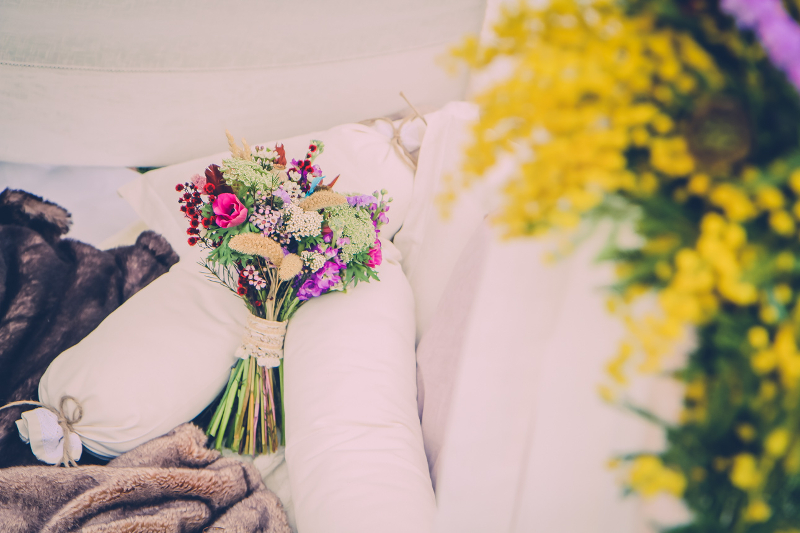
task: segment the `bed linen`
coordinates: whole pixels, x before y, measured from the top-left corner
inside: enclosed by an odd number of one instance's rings
[[[0,132],[9,132],[0,143],[0,160],[39,164],[133,166],[163,166],[214,153],[218,148],[217,132],[227,128],[252,140],[288,137],[346,122],[390,115],[406,107],[398,93],[403,90],[415,104],[437,106],[464,96],[466,74],[450,75],[438,62],[455,40],[479,31],[486,0],[324,1],[267,2],[239,0],[230,5],[209,0],[169,2],[107,2],[100,8],[93,2],[40,0],[0,3]]]
[[[0,191],[4,188],[21,189],[57,203],[71,214],[70,220],[69,237],[102,249],[113,248],[104,244],[132,244],[136,238],[145,228],[140,228],[123,243],[116,237],[138,220],[137,214],[116,192],[121,186],[137,178],[140,174],[133,169],[122,167],[44,165],[38,164],[23,164],[0,161]]]

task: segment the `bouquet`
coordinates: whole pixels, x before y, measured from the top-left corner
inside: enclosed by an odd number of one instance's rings
[[[339,176],[325,184],[321,168],[314,163],[325,147],[321,141],[312,140],[304,158],[287,164],[284,146],[250,148],[245,140],[241,149],[227,131],[232,157],[208,167],[203,175],[195,175],[190,181],[176,186],[181,210],[189,221],[188,244],[201,246],[209,252],[201,262],[211,280],[222,284],[241,297],[250,312],[242,344],[235,353],[238,358],[207,429],[207,434],[215,439],[215,448],[227,447],[239,453],[258,454],[275,452],[285,438],[285,421],[283,397],[283,343],[288,319],[308,300],[332,291],[344,291],[348,286],[378,278],[375,268],[382,262],[379,229],[388,222],[389,199],[385,189],[369,195],[336,193],[332,189]]]

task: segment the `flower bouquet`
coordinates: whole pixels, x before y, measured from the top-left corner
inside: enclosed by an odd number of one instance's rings
[[[176,186],[181,210],[189,221],[188,244],[201,246],[209,252],[200,264],[209,271],[209,279],[220,283],[239,295],[250,312],[242,344],[236,352],[237,360],[206,433],[215,439],[215,448],[227,447],[239,453],[257,454],[274,452],[285,440],[285,422],[283,396],[283,343],[288,320],[305,301],[332,291],[343,291],[351,284],[378,278],[375,268],[381,263],[380,227],[388,222],[389,199],[385,190],[369,195],[336,193],[332,188],[338,177],[325,184],[322,171],[315,161],[325,148],[321,141],[312,141],[304,158],[287,164],[284,146],[250,148],[246,141],[239,147],[227,131],[232,156],[218,165],[210,165],[203,174]]]

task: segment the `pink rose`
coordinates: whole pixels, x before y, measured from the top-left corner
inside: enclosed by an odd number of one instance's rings
[[[234,227],[243,223],[248,218],[248,210],[239,200],[234,193],[224,193],[217,196],[213,204],[213,210],[216,216],[216,224],[222,228]]]
[[[375,243],[375,247],[371,248],[368,252],[370,258],[366,265],[371,268],[377,267],[381,264],[382,260],[382,254],[380,241],[376,239]]]

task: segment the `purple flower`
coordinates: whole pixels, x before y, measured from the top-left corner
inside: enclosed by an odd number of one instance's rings
[[[330,246],[326,243],[322,243],[311,248],[310,251],[319,253],[325,256],[325,258],[329,260],[334,257],[338,259],[337,255],[338,251],[335,247]]]
[[[319,297],[322,293],[322,289],[317,285],[313,277],[305,281],[300,287],[297,292],[298,300],[303,301],[307,300],[313,297]]]
[[[282,199],[285,205],[291,203],[291,196],[281,187],[280,187],[274,191],[273,195],[278,197]]]
[[[722,10],[735,18],[740,28],[753,30],[761,42],[769,58],[775,65],[786,73],[790,81],[796,88],[800,89],[800,27],[785,10],[780,0],[721,0],[720,6]]]
[[[377,200],[374,196],[370,195],[359,195],[357,196],[353,196],[347,197],[348,204],[353,207],[363,207],[361,206],[376,204]]]
[[[297,293],[298,299],[302,301],[307,300],[313,297],[317,297],[329,291],[338,285],[341,281],[340,271],[342,270],[337,256],[337,261],[328,261],[316,272],[300,286]]]
[[[336,244],[340,248],[346,245],[351,243],[351,242],[350,238],[346,237],[341,237],[337,239]]]

